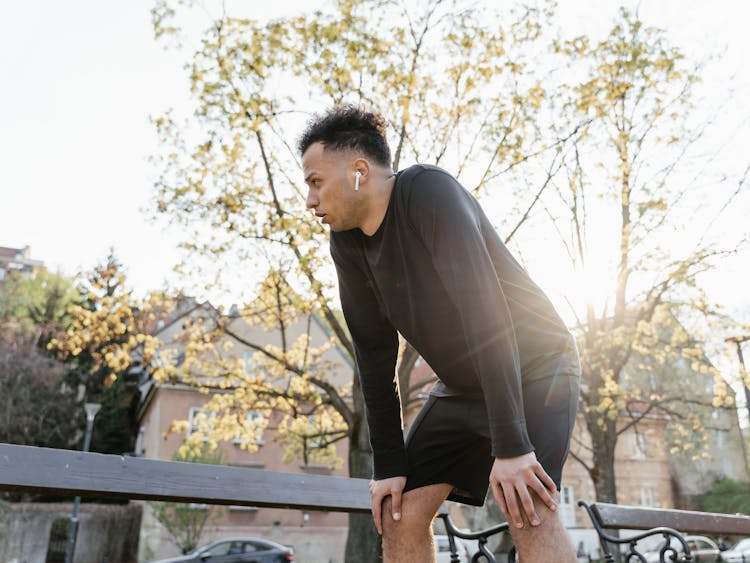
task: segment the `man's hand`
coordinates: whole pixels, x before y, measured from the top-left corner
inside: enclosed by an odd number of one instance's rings
[[[392,518],[397,521],[401,519],[401,502],[402,492],[406,484],[406,477],[398,476],[376,481],[371,481],[369,486],[371,498],[371,508],[375,525],[379,534],[382,535],[382,504],[385,497],[389,495],[392,497],[391,505],[392,513]]]
[[[496,458],[490,474],[490,482],[495,500],[502,509],[508,521],[519,528],[523,528],[523,521],[521,513],[522,508],[532,526],[540,525],[540,520],[535,509],[530,490],[536,493],[539,498],[553,511],[557,509],[557,505],[552,495],[556,490],[555,483],[544,470],[537,460],[533,451],[520,456],[511,458]]]

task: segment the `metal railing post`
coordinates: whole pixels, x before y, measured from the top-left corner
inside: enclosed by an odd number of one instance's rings
[[[65,563],[72,563],[74,554],[78,525],[78,512],[80,504],[80,496],[75,496],[74,503],[70,522],[68,538],[66,546]],[[88,452],[89,450],[94,419],[99,410],[101,405],[94,403],[85,403],[86,415],[86,428],[83,451]]]

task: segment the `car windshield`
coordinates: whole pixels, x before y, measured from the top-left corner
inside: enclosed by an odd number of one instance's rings
[[[732,549],[735,550],[739,551],[750,550],[750,538],[747,538],[742,540],[735,545]]]
[[[691,550],[703,550],[712,549],[712,546],[705,540],[696,539],[688,541],[688,545]]]

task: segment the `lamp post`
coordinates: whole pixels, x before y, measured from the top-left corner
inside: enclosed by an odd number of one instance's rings
[[[743,381],[743,387],[745,392],[746,404],[746,408],[748,411],[748,415],[750,418],[750,389],[748,386],[748,374],[744,359],[742,348],[742,344],[750,339],[750,335],[745,335],[741,336],[737,336],[725,339],[726,342],[731,342],[735,344],[740,366],[740,374]]]
[[[740,370],[740,374],[742,381],[746,402],[746,409],[748,413],[748,417],[750,420],[750,388],[748,384],[750,380],[745,363],[742,348],[742,344],[750,340],[750,335],[742,335],[725,339],[726,342],[730,342],[735,344],[739,362]],[[745,460],[746,468],[748,462],[745,439],[740,429],[741,437],[741,442],[745,456]]]
[[[80,496],[76,496],[74,500],[74,504],[70,522],[65,558],[65,563],[72,563],[73,558],[78,525],[78,511],[80,503]],[[86,419],[86,427],[83,451],[88,452],[89,450],[94,420],[102,405],[95,403],[85,403]]]

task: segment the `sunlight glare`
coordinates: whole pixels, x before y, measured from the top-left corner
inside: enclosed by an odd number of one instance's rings
[[[615,284],[614,271],[606,261],[591,261],[586,267],[577,269],[573,275],[573,282],[569,287],[570,297],[579,316],[584,315],[588,307],[592,307],[597,314],[601,314],[606,309],[611,311],[611,301],[614,295],[613,290]]]

